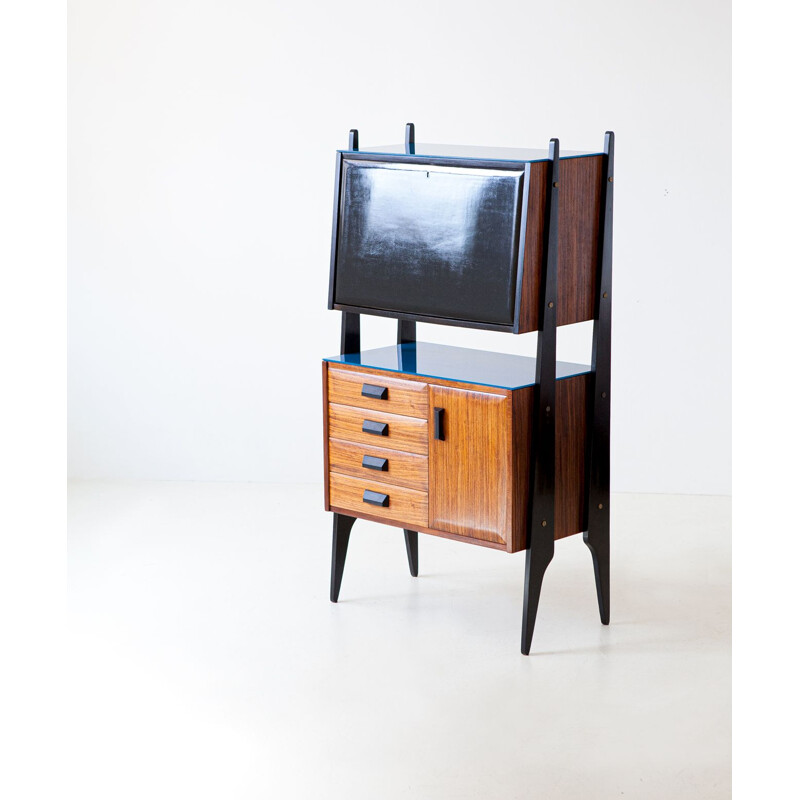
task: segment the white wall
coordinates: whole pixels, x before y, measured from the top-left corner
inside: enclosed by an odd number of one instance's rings
[[[339,314],[326,310],[335,148],[346,145],[348,128],[359,127],[362,146],[400,141],[406,121],[416,122],[418,141],[538,147],[557,135],[564,149],[600,149],[606,128],[617,133],[614,288],[613,488],[618,491],[729,493],[730,480],[730,11],[724,0],[521,2],[420,2],[278,3],[261,0],[74,0],[70,5],[69,465],[71,476],[209,480],[308,481],[321,479],[320,356],[338,351]],[[420,325],[420,339],[533,354],[536,339]],[[589,356],[589,329],[583,324],[559,334],[559,357],[576,360]],[[389,344],[395,332],[390,320],[366,320],[365,346]]]

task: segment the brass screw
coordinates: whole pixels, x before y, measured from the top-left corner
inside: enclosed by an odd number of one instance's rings
[[[608,297],[608,293],[606,292],[603,293],[603,298],[607,298]]]
[[[609,182],[613,182],[613,176],[609,176],[608,181]]]
[[[598,504],[598,509],[601,510],[603,509],[603,504],[601,503]]]
[[[554,304],[551,300],[548,304],[549,309],[554,307]]]
[[[602,398],[606,398],[607,396],[606,392],[602,392],[601,395]]]
[[[553,184],[553,185],[555,188],[559,188],[559,182],[557,181],[556,180]]]
[[[548,526],[547,525],[547,521],[546,520],[542,520],[541,526],[544,527]]]

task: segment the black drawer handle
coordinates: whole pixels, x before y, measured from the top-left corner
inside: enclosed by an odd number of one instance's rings
[[[388,471],[388,458],[382,458],[366,455],[364,455],[362,461],[362,467],[365,468],[381,471]]]
[[[385,507],[389,507],[389,495],[376,492],[369,490],[365,490],[363,496],[363,501],[370,504]]]
[[[368,420],[364,420],[362,426],[362,432],[382,436],[387,436],[389,432],[388,427],[388,423],[384,423]]]
[[[445,438],[444,433],[444,408],[434,407],[434,439],[444,441]]]
[[[387,387],[378,386],[364,383],[362,386],[361,395],[367,397],[375,399],[386,400],[388,395],[388,391]]]

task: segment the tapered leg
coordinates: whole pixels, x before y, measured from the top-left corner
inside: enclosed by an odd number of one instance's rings
[[[525,655],[529,655],[530,651],[544,574],[553,556],[553,542],[552,538],[549,542],[550,547],[535,547],[528,547],[526,553],[524,595],[521,652]]]
[[[410,530],[404,529],[404,533],[410,572],[413,577],[418,577],[418,532]]]
[[[332,552],[330,598],[331,602],[337,602],[340,590],[350,534],[356,518],[340,514],[334,512],[333,519]]]
[[[608,626],[610,618],[610,544],[609,529],[606,516],[605,524],[596,525],[594,529],[584,532],[584,540],[592,555],[595,577],[600,617],[603,624]]]

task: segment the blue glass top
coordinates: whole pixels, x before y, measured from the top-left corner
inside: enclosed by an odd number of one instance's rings
[[[327,357],[324,361],[441,379],[508,389],[517,389],[535,384],[536,358],[442,345],[418,342],[414,344],[395,345],[356,353]],[[590,366],[557,361],[556,378],[561,379],[590,372]]]
[[[438,144],[416,143],[413,155],[420,157],[507,161],[522,162],[532,162],[548,160],[549,154],[548,149],[513,148],[507,147],[492,147]],[[358,151],[344,149],[339,151],[343,153],[386,154],[402,156],[407,155],[404,144],[361,147]],[[603,154],[597,152],[560,150],[560,159]]]

